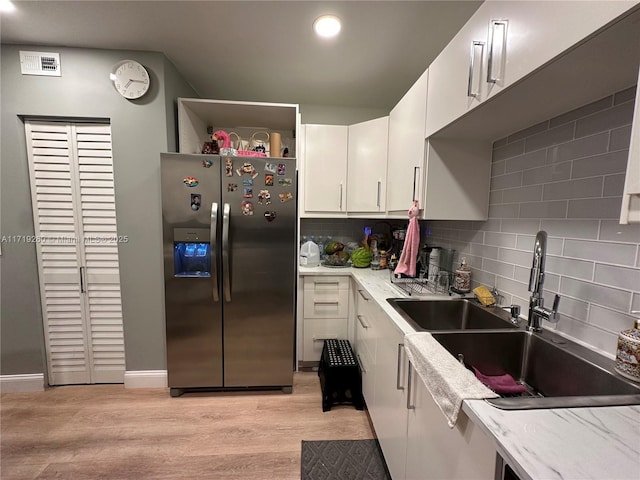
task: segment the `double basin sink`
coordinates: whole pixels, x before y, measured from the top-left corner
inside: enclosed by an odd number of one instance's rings
[[[434,300],[386,299],[416,331],[428,331],[453,356],[462,360],[465,365],[475,367],[485,375],[501,375],[507,373],[526,388],[527,392],[520,396],[508,396],[487,400],[490,404],[503,409],[560,408],[577,407],[631,405],[640,404],[640,385],[632,382],[615,373],[613,361],[563,337],[546,330],[540,333],[530,332],[511,322],[509,313],[498,307],[485,307],[473,300]]]

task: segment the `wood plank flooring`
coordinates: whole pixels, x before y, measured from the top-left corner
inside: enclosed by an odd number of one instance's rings
[[[315,372],[299,372],[294,375],[293,393],[289,396],[280,392],[195,393],[172,399],[167,389],[126,389],[121,385],[70,386],[50,388],[44,392],[23,394],[2,394],[0,401],[0,479],[5,480],[60,479],[159,479],[284,480],[300,478],[301,440],[356,439],[374,438],[367,414],[350,406],[334,406],[330,412],[322,412],[319,379]]]

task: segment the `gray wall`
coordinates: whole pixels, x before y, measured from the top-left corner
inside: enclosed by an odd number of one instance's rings
[[[472,267],[474,283],[497,287],[506,304],[517,303],[527,310],[529,294],[527,290],[535,235],[538,230],[546,230],[549,236],[545,286],[545,302],[550,306],[556,291],[562,296],[560,306],[561,318],[554,328],[610,355],[615,355],[618,332],[632,327],[633,321],[630,310],[640,310],[640,225],[618,225],[630,137],[635,91],[635,87],[607,97],[504,138],[494,143],[489,215],[487,222],[427,222],[432,233],[428,244],[449,246],[462,252]]]
[[[159,152],[175,150],[174,115],[169,109],[175,95],[196,96],[161,53],[3,45],[1,77],[2,114],[1,149],[0,234],[5,235],[30,235],[34,234],[24,129],[20,116],[39,116],[81,118],[107,118],[111,121],[118,230],[119,235],[128,235],[130,242],[120,244],[119,249],[127,370],[152,370],[165,368],[163,304],[162,298],[161,217],[159,206]],[[0,325],[1,331],[0,374],[38,373],[46,371],[35,247],[31,244],[3,244],[0,285],[2,299]],[[127,101],[116,93],[109,80],[109,73],[115,62],[132,57],[149,69],[152,85],[149,93],[139,101]],[[61,53],[61,77],[21,76],[19,69],[19,49],[54,51]]]

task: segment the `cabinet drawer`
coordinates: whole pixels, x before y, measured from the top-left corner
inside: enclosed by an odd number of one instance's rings
[[[347,318],[349,305],[349,281],[348,277],[313,277],[311,278],[305,278],[304,293],[304,318]]]
[[[347,339],[348,333],[348,322],[346,318],[334,318],[310,319],[304,318],[303,347],[303,361],[320,361],[325,338],[326,339]]]
[[[349,290],[349,276],[304,276],[304,289],[305,293],[309,291],[320,292],[338,290]]]

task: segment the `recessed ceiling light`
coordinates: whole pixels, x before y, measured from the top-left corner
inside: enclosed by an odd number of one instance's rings
[[[15,10],[15,6],[13,4],[10,0],[0,0],[0,11],[3,12],[11,12]]]
[[[336,36],[340,32],[341,28],[341,23],[339,18],[333,15],[324,15],[317,18],[313,23],[313,27],[317,35],[326,38],[330,38]]]

